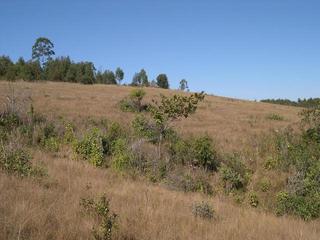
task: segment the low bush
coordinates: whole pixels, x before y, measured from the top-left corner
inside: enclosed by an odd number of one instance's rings
[[[221,178],[223,181],[225,190],[228,192],[235,190],[245,190],[250,178],[250,172],[249,170],[241,160],[239,154],[234,154],[232,155],[227,157],[227,159],[225,163],[220,167],[219,171]]]
[[[116,229],[116,225],[117,215],[111,212],[110,207],[110,202],[105,195],[102,195],[98,200],[90,199],[81,199],[80,201],[80,205],[84,210],[86,213],[94,217],[98,223],[97,227],[94,226],[92,230],[94,239],[97,240],[111,240],[115,229]]]
[[[214,215],[215,213],[212,207],[209,203],[205,202],[200,202],[202,203],[197,203],[193,204],[192,208],[192,212],[195,217],[199,217],[205,219],[209,219],[209,220],[214,218]]]
[[[146,111],[148,107],[148,106],[142,103],[142,101],[146,93],[143,89],[136,89],[132,90],[129,96],[123,99],[119,102],[120,108],[122,111],[127,112],[139,112]]]
[[[319,193],[313,196],[300,196],[295,194],[291,194],[287,192],[283,191],[277,194],[276,199],[276,212],[278,215],[291,214],[296,215],[300,217],[305,220],[309,220],[320,217],[320,195]]]
[[[172,173],[167,177],[166,182],[171,189],[179,191],[190,192],[200,192],[208,195],[212,195],[213,193],[213,188],[206,177],[207,176],[200,175],[192,176],[188,174],[182,174],[180,173],[176,174]]]
[[[259,187],[262,192],[266,192],[269,191],[270,187],[271,187],[271,183],[268,179],[264,178],[259,182]]]
[[[283,121],[284,119],[284,117],[278,114],[274,113],[268,115],[267,114],[266,119],[270,120],[279,121]]]
[[[259,201],[258,196],[256,192],[250,192],[248,198],[249,196],[249,202],[250,206],[255,207],[255,208],[258,207],[259,203]]]
[[[203,167],[207,170],[217,170],[217,169],[219,165],[217,154],[212,144],[212,139],[207,136],[202,137],[196,138],[192,144],[192,148],[194,153],[194,159],[195,159],[193,163],[194,165],[198,165]]]
[[[100,133],[98,129],[94,127],[91,131],[87,132],[81,140],[76,140],[73,145],[73,149],[76,156],[80,156],[83,159],[89,162],[95,166],[99,167],[103,166],[105,162],[103,153],[104,151],[102,143],[102,138]]]
[[[31,161],[31,157],[29,153],[24,148],[17,146],[6,146],[2,144],[1,143],[0,150],[0,169],[1,169],[7,173],[16,175],[20,177],[24,177],[31,176],[40,177],[46,175],[45,170],[39,167],[35,166],[32,165]]]
[[[112,149],[112,167],[117,170],[120,171],[130,168],[131,163],[130,163],[132,156],[127,143],[125,139],[117,139],[114,143]]]
[[[207,136],[201,136],[201,137],[186,139],[187,140],[177,138],[170,146],[170,153],[173,159],[176,163],[185,164],[189,164],[195,166],[204,168],[205,170],[216,171],[220,164],[219,158],[217,153],[212,143],[212,139]]]

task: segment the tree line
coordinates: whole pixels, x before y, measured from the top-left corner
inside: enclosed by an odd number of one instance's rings
[[[119,67],[113,71],[111,70],[97,71],[93,63],[88,61],[76,62],[72,61],[69,57],[60,57],[52,58],[55,54],[54,49],[54,44],[49,39],[42,37],[37,39],[32,47],[32,59],[26,61],[21,57],[15,62],[12,61],[9,56],[0,56],[0,79],[12,81],[16,80],[33,81],[38,81],[42,80],[53,81],[70,82],[88,84],[122,84],[125,75],[123,70]],[[167,89],[170,87],[168,76],[164,73],[159,74],[155,80],[150,81],[145,70],[141,69],[139,72],[135,73],[130,84],[133,86],[158,87]],[[187,80],[183,79],[180,82],[180,90],[188,90]]]
[[[284,105],[301,107],[308,108],[314,108],[320,105],[320,98],[311,98],[305,99],[307,98],[301,99],[300,98],[296,101],[294,101],[287,99],[264,99],[260,101],[262,102],[276,104]]]

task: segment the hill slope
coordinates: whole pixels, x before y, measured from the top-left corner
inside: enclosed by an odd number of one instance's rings
[[[278,217],[261,209],[256,209],[236,205],[229,197],[222,195],[207,196],[203,194],[172,191],[160,184],[153,184],[140,176],[132,176],[116,172],[111,169],[99,169],[83,161],[75,161],[67,147],[53,153],[36,148],[33,151],[33,162],[45,167],[48,172],[48,177],[41,180],[30,178],[20,178],[0,172],[0,239],[91,239],[91,226],[96,224],[96,220],[84,216],[79,204],[80,199],[106,193],[111,201],[111,209],[118,214],[118,229],[115,235],[115,239],[237,239],[306,239],[315,240],[319,239],[320,229],[319,221],[306,222],[292,217]],[[259,135],[272,129],[284,128],[290,125],[295,126],[299,119],[297,114],[301,110],[297,108],[208,96],[195,115],[177,126],[179,130],[185,134],[197,134],[206,132],[215,139],[216,144],[226,151],[239,150],[250,144]],[[60,116],[77,124],[86,118],[98,119],[102,117],[129,124],[134,114],[121,112],[117,105],[122,98],[128,95],[132,88],[128,87],[94,85],[90,86],[66,83],[33,83],[19,82],[14,84],[15,91],[21,96],[30,96],[37,112],[43,113],[49,117]],[[192,211],[193,203],[206,201],[214,207],[216,218],[210,222],[193,216]],[[172,95],[173,91],[147,88],[146,102],[160,93]],[[9,92],[8,83],[0,82],[0,100],[2,103]],[[271,114],[281,115],[285,120],[279,121],[270,119]]]

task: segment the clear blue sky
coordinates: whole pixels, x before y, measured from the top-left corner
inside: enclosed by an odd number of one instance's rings
[[[218,95],[248,99],[277,98],[320,97],[320,0],[314,0],[196,0],[79,0],[75,1],[59,0],[50,1],[42,0],[0,0],[0,54],[8,55],[15,61],[20,55],[27,59],[31,58],[31,48],[36,38],[43,35],[54,41],[56,55],[61,56],[69,55],[75,61],[87,60],[93,62],[97,69],[115,69],[118,65],[125,70],[125,82],[130,82],[133,74],[143,68],[147,71],[150,80],[155,78],[158,73],[167,73],[172,88],[177,88],[179,80],[187,78],[191,90],[196,91],[202,90]]]

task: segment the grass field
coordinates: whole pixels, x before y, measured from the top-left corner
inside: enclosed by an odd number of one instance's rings
[[[161,184],[153,184],[138,176],[133,177],[115,172],[111,169],[100,169],[80,161],[74,161],[69,149],[65,148],[55,154],[34,149],[33,162],[46,167],[49,177],[39,181],[11,176],[0,172],[0,239],[91,239],[91,226],[95,223],[91,218],[84,217],[79,206],[79,199],[104,193],[111,199],[111,209],[119,215],[118,228],[115,235],[116,239],[244,239],[302,239],[318,240],[320,235],[320,224],[319,220],[307,222],[290,216],[278,217],[262,209],[255,209],[237,205],[226,196],[218,195],[211,197],[198,193],[188,193],[172,191]],[[298,127],[300,108],[290,107],[211,96],[207,96],[206,100],[201,105],[197,113],[177,126],[181,133],[188,135],[207,133],[212,137],[221,150],[226,151],[254,148],[254,140],[263,133],[289,126]],[[35,109],[49,117],[59,116],[79,124],[83,118],[105,118],[129,125],[134,114],[122,113],[117,105],[120,100],[129,94],[131,87],[94,85],[90,86],[66,83],[33,83],[19,82],[14,84],[17,94],[31,97]],[[191,209],[192,203],[207,201],[214,207],[217,217],[210,221],[193,217]],[[147,88],[146,102],[160,93],[173,95],[173,91]],[[10,88],[6,82],[0,82],[0,101],[4,102]],[[271,117],[276,115],[283,117],[279,119]]]

